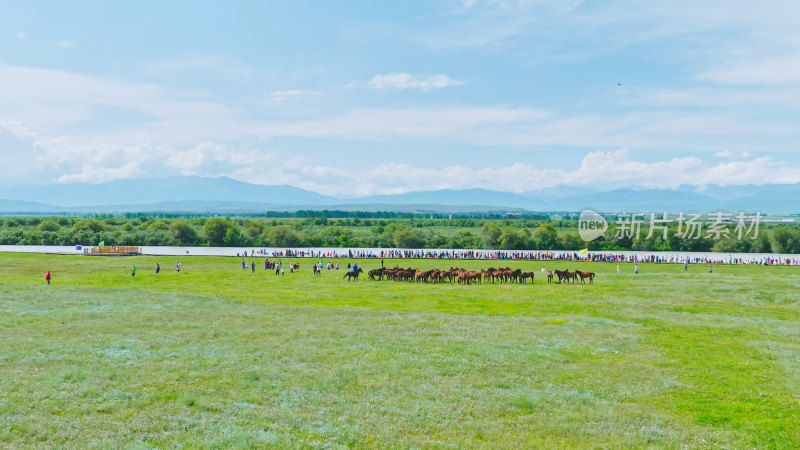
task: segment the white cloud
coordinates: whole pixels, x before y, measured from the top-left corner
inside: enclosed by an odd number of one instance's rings
[[[0,95],[4,100],[0,105],[0,120],[14,120],[35,128],[58,129],[59,127],[78,124],[96,119],[101,109],[110,108],[131,111],[146,117],[152,117],[152,122],[173,128],[172,135],[188,126],[198,129],[206,129],[208,133],[214,128],[219,129],[235,117],[233,110],[220,104],[211,102],[193,95],[168,90],[153,84],[114,80],[60,71],[22,67],[0,66]]]
[[[356,171],[309,165],[306,159],[297,158],[284,162],[277,160],[270,166],[269,173],[256,178],[248,171],[232,173],[231,177],[253,182],[263,182],[266,178],[273,184],[286,183],[322,193],[344,197],[400,193],[425,190],[483,188],[517,193],[562,185],[569,186],[585,186],[606,190],[627,187],[672,189],[687,184],[701,186],[712,184],[724,186],[732,185],[800,182],[800,168],[764,157],[709,165],[695,157],[677,158],[662,161],[648,162],[632,160],[627,149],[608,152],[593,152],[585,156],[575,169],[542,169],[526,163],[513,163],[505,166],[477,168],[459,164],[437,168],[423,167],[414,164],[390,162],[380,164],[372,169]]]
[[[268,92],[264,94],[270,101],[275,102],[281,102],[293,100],[313,95],[318,95],[319,93],[315,91],[308,90],[302,89],[293,89],[289,90],[281,90]]]
[[[77,173],[64,174],[55,181],[58,183],[90,183],[94,184],[118,179],[131,178],[145,175],[136,161],[131,161],[123,166],[117,167],[98,167],[91,165],[84,165],[81,171]]]
[[[481,188],[519,192],[561,185],[588,186],[604,189],[625,187],[672,188],[687,184],[702,186],[707,184],[728,185],[800,182],[800,167],[766,157],[750,158],[746,153],[730,151],[717,152],[714,156],[725,161],[708,163],[695,156],[648,161],[635,160],[628,149],[590,152],[575,162],[575,166],[560,169],[542,168],[530,163],[515,162],[513,152],[497,158],[497,162],[510,161],[499,167],[479,167],[468,165],[474,153],[467,151],[457,164],[440,166],[426,164],[426,160],[415,158],[416,163],[402,162],[381,163],[371,168],[336,167],[315,163],[313,159],[275,148],[267,149],[210,139],[190,147],[178,143],[141,140],[121,144],[108,141],[89,141],[66,137],[44,138],[23,124],[3,122],[0,127],[18,139],[35,143],[20,164],[31,175],[30,166],[60,175],[54,178],[59,182],[100,182],[120,178],[169,175],[227,176],[249,182],[265,184],[288,184],[332,195],[345,196],[398,193],[417,190]],[[402,153],[393,153],[393,158],[402,157]]]
[[[292,90],[274,91],[264,94],[273,98],[285,98],[296,97],[304,95],[308,93],[308,91],[300,89],[296,89]]]
[[[485,140],[488,133],[499,134],[510,127],[524,127],[550,116],[548,112],[522,108],[496,107],[455,107],[436,109],[360,109],[318,119],[287,122],[272,122],[255,125],[252,131],[257,132],[263,137],[278,137],[276,136],[327,138],[367,141],[377,141],[401,138],[453,139],[462,142],[475,142]]]
[[[273,151],[262,152],[248,148],[240,148],[224,143],[208,141],[182,151],[173,151],[164,163],[166,167],[176,169],[179,174],[186,175],[223,174],[244,168],[251,167],[258,169],[270,165],[275,161],[277,154]]]
[[[75,44],[75,42],[71,40],[61,40],[57,42],[56,45],[63,48],[69,48],[74,46]]]
[[[792,184],[800,182],[800,167],[792,166],[785,162],[773,161],[768,155],[754,159],[725,162],[706,168],[698,175],[697,179],[693,184],[703,185],[710,184],[715,184],[723,186],[749,184]]]
[[[732,89],[725,87],[703,88],[667,89],[644,89],[631,91],[631,96],[625,103],[639,106],[672,108],[676,107],[685,108],[726,108],[746,106],[756,106],[761,107],[778,105],[791,109],[800,110],[800,87],[785,87],[759,86],[746,89]]]
[[[728,150],[717,152],[713,155],[719,158],[733,160],[745,159],[749,157],[750,153],[746,151],[736,152]]]
[[[22,122],[18,121],[5,121],[0,123],[0,128],[4,129],[12,135],[18,139],[23,140],[29,140],[37,138],[38,136],[35,132]]]
[[[229,80],[236,81],[242,81],[250,79],[255,71],[250,67],[232,58],[222,55],[187,55],[173,58],[148,61],[143,63],[146,69],[146,73],[153,75],[176,74],[182,74],[191,73],[199,71],[216,75]]]
[[[252,119],[244,111],[207,98],[203,93],[170,90],[154,84],[121,81],[49,70],[0,66],[0,138],[14,140],[2,151],[3,159],[15,163],[0,168],[0,178],[98,182],[122,176],[188,174],[211,176],[227,175],[248,181],[272,184],[290,184],[326,193],[347,195],[395,192],[418,189],[480,187],[520,191],[561,184],[585,185],[614,182],[621,186],[673,187],[682,184],[731,184],[798,181],[799,168],[767,158],[749,158],[753,143],[771,149],[782,142],[792,151],[798,132],[784,122],[750,122],[729,113],[687,113],[679,111],[642,111],[623,116],[565,115],[543,110],[510,106],[457,106],[418,108],[363,108],[304,115],[302,119]],[[558,152],[565,146],[593,149],[628,147],[636,149],[675,148],[724,159],[720,164],[707,164],[698,156],[644,162],[632,159],[630,151],[597,151],[563,162],[562,166],[581,163],[574,169],[542,169],[530,164],[543,152]],[[360,150],[352,152],[347,164],[329,166],[301,156],[320,152],[320,138],[362,142]],[[131,111],[145,117],[139,122],[122,126],[104,125],[100,132],[86,131],[109,110]],[[382,141],[390,141],[394,148],[383,160],[396,162],[350,170],[350,162],[385,151]],[[438,143],[466,145],[462,154],[451,166],[433,150]],[[312,91],[273,91],[274,98],[296,98]],[[299,147],[281,142],[280,137],[309,138]],[[490,160],[496,155],[501,168],[481,168]],[[706,146],[706,137],[714,137],[714,146]],[[407,152],[398,143],[411,143]],[[422,148],[412,148],[419,140],[424,142]]]
[[[490,52],[504,52],[528,65],[543,65],[554,62],[595,60],[627,48],[647,48],[652,59],[682,66],[683,70],[694,73],[697,80],[726,84],[787,84],[800,82],[800,29],[797,25],[796,0],[777,0],[769,2],[754,2],[746,0],[670,1],[610,0],[583,4],[579,1],[517,0],[449,2],[433,27],[419,31],[414,39],[427,46],[439,48],[475,48]]]
[[[773,124],[749,121],[737,116],[726,113],[697,113],[664,114],[651,117],[659,117],[650,124],[642,124],[640,131],[647,133],[678,136],[742,135],[747,134],[778,134],[793,133],[792,128],[787,128],[785,124],[777,123]]]
[[[697,75],[698,80],[729,84],[777,84],[800,83],[800,52],[791,54],[785,54],[771,58],[736,60],[704,70]]]
[[[455,86],[462,86],[467,84],[466,81],[455,79],[443,74],[420,77],[414,77],[408,73],[390,73],[382,75],[375,75],[369,82],[369,86],[378,89],[390,88],[401,89],[417,89],[424,92],[434,89],[438,89]]]
[[[363,174],[355,191],[341,193],[342,187],[335,184],[323,187],[328,192],[356,195],[400,193],[415,190],[481,188],[513,192],[522,192],[561,185],[588,186],[603,189],[626,187],[659,188],[676,188],[684,184],[704,185],[713,183],[718,185],[761,184],[772,182],[791,183],[800,182],[800,172],[797,168],[763,159],[713,165],[706,165],[696,158],[680,158],[649,163],[631,160],[628,150],[620,150],[612,152],[594,152],[583,158],[579,167],[572,170],[539,169],[529,164],[518,163],[496,168],[473,168],[466,166],[451,166],[438,169],[418,167],[408,164],[387,163]]]
[[[26,33],[22,32],[23,31],[19,31],[15,34],[15,38],[20,39],[26,39],[27,37]]]

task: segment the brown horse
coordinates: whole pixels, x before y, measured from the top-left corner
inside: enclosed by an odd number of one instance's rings
[[[552,283],[553,279],[553,272],[551,271],[547,271],[546,273],[547,281],[548,283]]]
[[[358,270],[353,271],[349,271],[345,274],[343,278],[348,278],[348,281],[358,281],[359,274],[363,272],[364,271],[360,268],[356,269]]]
[[[565,276],[565,281],[573,280],[571,281],[575,284],[578,280],[578,272],[576,271],[570,272],[568,270]]]
[[[381,280],[383,277],[386,271],[386,269],[382,267],[383,268],[370,270],[368,273],[370,281],[371,280],[375,280],[377,276],[377,280]]]
[[[465,284],[476,283],[481,283],[482,276],[480,272],[461,270],[458,275],[458,282]]]
[[[568,274],[571,273],[567,270],[562,271],[558,270],[554,270],[555,274],[558,278],[558,282],[560,283],[568,278]]]
[[[526,283],[526,279],[530,278],[532,284],[533,282],[534,284],[534,277],[535,273],[533,272],[522,272],[520,276],[519,277],[519,282],[522,283]]]
[[[594,283],[593,282],[593,278],[597,275],[593,272],[586,272],[576,271],[578,276],[580,277],[580,279],[581,283],[585,283],[585,278],[589,278],[590,280],[590,284]]]
[[[496,281],[495,280],[496,274],[496,269],[490,267],[489,269],[485,270],[481,269],[481,274],[483,274],[485,280],[489,280],[492,282]]]

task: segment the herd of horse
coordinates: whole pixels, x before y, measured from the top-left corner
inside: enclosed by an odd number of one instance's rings
[[[535,272],[524,272],[520,269],[502,268],[493,268],[477,271],[473,271],[452,267],[447,270],[432,269],[428,270],[422,270],[411,268],[382,268],[368,271],[368,279],[376,281],[387,280],[396,281],[442,283],[455,281],[461,284],[468,284],[488,282],[494,283],[498,282],[521,283],[534,282]],[[579,282],[584,283],[587,277],[592,284],[595,276],[595,272],[567,271],[546,271],[547,283],[552,283],[555,275],[560,283]],[[359,268],[354,271],[349,271],[343,276],[350,281],[357,281],[363,270]]]
[[[548,279],[548,283],[552,282],[553,278],[553,273],[557,276],[559,283],[572,281],[574,283],[580,279],[580,283],[585,283],[585,279],[589,279],[590,283],[593,283],[593,280],[596,275],[594,272],[584,272],[575,270],[571,272],[567,270],[562,271],[556,270],[552,272],[548,271],[547,274]]]

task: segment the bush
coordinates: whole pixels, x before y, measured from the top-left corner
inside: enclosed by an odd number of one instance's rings
[[[800,253],[800,230],[784,227],[774,228],[772,235],[772,247],[775,252],[782,253]]]
[[[61,226],[56,220],[52,219],[47,219],[38,224],[38,228],[43,231],[50,232],[56,232],[60,230]]]
[[[213,246],[220,246],[224,245],[226,236],[228,232],[228,230],[234,227],[233,223],[229,219],[217,218],[210,218],[204,224],[203,229],[207,243]]]
[[[300,245],[301,239],[299,235],[293,230],[287,226],[275,226],[267,229],[264,234],[265,241],[268,246],[277,247],[295,247]]]
[[[424,241],[417,231],[405,226],[399,226],[394,232],[393,237],[395,246],[402,248],[420,248],[424,247]]]
[[[542,224],[534,230],[532,237],[533,243],[533,247],[540,250],[550,250],[559,248],[559,244],[558,233],[552,225],[548,224]]]
[[[180,245],[189,245],[197,243],[198,238],[197,233],[193,227],[185,220],[180,219],[174,221],[171,226],[172,236]]]
[[[97,233],[109,229],[107,225],[100,221],[96,219],[84,219],[77,222],[73,225],[73,229],[77,232],[86,231],[93,233]]]
[[[500,235],[498,238],[498,243],[500,248],[508,250],[520,250],[529,248],[529,243],[530,237],[529,232],[525,229],[521,229],[510,226],[503,227]]]

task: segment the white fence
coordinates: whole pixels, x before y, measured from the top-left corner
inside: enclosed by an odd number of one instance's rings
[[[607,251],[592,251],[582,255],[575,251],[553,250],[548,251],[540,250],[421,249],[371,248],[339,248],[321,247],[291,248],[253,247],[244,248],[222,247],[187,247],[141,246],[142,255],[185,256],[274,257],[309,257],[325,259],[338,258],[401,258],[511,260],[600,260],[626,262],[638,261],[647,262],[682,263],[687,260],[691,263],[709,262],[728,264],[779,264],[800,265],[800,255],[788,254],[691,252]],[[82,246],[0,245],[0,252],[16,252],[83,255]]]

